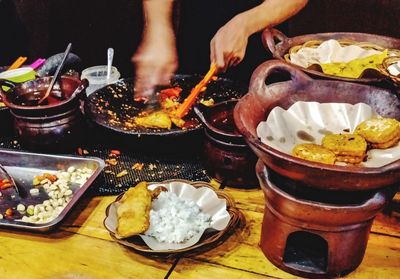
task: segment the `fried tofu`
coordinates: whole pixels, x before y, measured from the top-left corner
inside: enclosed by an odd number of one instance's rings
[[[325,136],[322,140],[322,146],[330,150],[335,153],[337,161],[342,162],[350,163],[354,164],[362,162],[366,154],[367,144],[366,140],[362,137],[358,135],[354,134],[331,134]]]
[[[336,159],[336,158],[335,154],[331,151],[317,144],[306,143],[304,144],[299,144],[294,147],[292,151],[292,155],[299,158],[315,162],[327,164],[334,164]]]
[[[383,149],[391,147],[395,145],[399,142],[400,138],[400,123],[396,119],[390,118],[384,118],[379,117],[375,118],[369,119],[359,124],[355,129],[355,133],[365,138],[371,144],[372,148],[376,148]]]
[[[134,120],[135,124],[146,128],[150,128],[157,129],[155,128],[166,129],[171,129],[172,123],[171,119],[168,114],[162,111],[157,111],[145,116],[135,117]]]
[[[151,191],[147,189],[147,182],[141,182],[134,187],[130,188],[122,197],[119,202],[120,204],[117,210],[118,224],[117,229],[117,233],[120,237],[124,238],[129,237],[143,233],[147,230],[150,224],[150,213],[152,197],[151,195]]]

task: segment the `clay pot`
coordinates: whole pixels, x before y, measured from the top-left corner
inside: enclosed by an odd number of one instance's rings
[[[205,166],[209,174],[225,185],[243,188],[251,188],[258,187],[258,182],[254,171],[257,158],[245,141],[242,135],[237,130],[233,120],[233,110],[238,100],[231,100],[219,103],[211,107],[203,107],[203,109],[195,108],[196,114],[204,126],[205,136],[202,153]]]
[[[347,103],[351,104],[364,103],[370,105],[380,116],[400,119],[400,101],[394,93],[388,90],[372,86],[354,83],[326,80],[313,80],[301,71],[283,62],[274,60],[261,64],[254,72],[251,80],[248,94],[240,99],[234,110],[234,120],[239,132],[244,136],[247,142],[256,154],[268,167],[282,175],[294,180],[301,181],[310,186],[330,190],[339,190],[354,191],[380,188],[393,184],[400,180],[400,159],[378,168],[368,168],[353,166],[340,166],[317,163],[300,159],[279,151],[261,142],[257,135],[256,129],[259,123],[266,120],[271,110],[277,106],[287,109],[298,101],[313,101],[321,103]],[[274,72],[289,73],[292,80],[266,85],[266,81]]]
[[[266,257],[274,264],[280,268],[291,273],[309,278],[327,278],[345,275],[358,267],[362,260],[364,255],[372,222],[377,213],[384,208],[385,204],[391,200],[396,191],[396,185],[377,191],[371,191],[365,194],[353,193],[347,203],[342,202],[335,204],[333,196],[339,197],[345,194],[312,189],[313,196],[318,196],[318,190],[321,197],[331,195],[329,203],[307,199],[304,189],[304,185],[281,176],[266,168],[261,160],[259,161],[256,168],[262,190],[265,196],[265,207],[260,246]],[[292,187],[298,187],[303,194],[301,198],[295,194],[296,190]]]
[[[372,34],[362,33],[342,32],[324,33],[308,34],[289,38],[277,29],[266,29],[262,35],[262,40],[265,47],[269,49],[273,56],[273,57],[282,61],[287,61],[283,58],[293,46],[301,45],[305,43],[305,42],[318,40],[323,41],[331,39],[370,43],[389,49],[400,49],[400,39]],[[367,76],[355,79],[328,75],[316,70],[304,68],[293,64],[289,64],[315,77],[326,79],[331,79],[345,81],[365,83],[377,83],[382,81],[385,79],[385,75],[380,75],[378,71],[369,72],[370,76],[368,78]]]
[[[81,81],[77,78],[68,76],[62,76],[60,80],[59,84],[55,85],[47,101],[40,105],[37,104],[38,100],[44,95],[52,77],[46,77],[27,82],[20,84],[14,84],[4,81],[0,81],[0,85],[6,85],[12,88],[6,92],[0,91],[2,97],[4,102],[10,110],[14,120],[14,128],[21,144],[24,148],[35,151],[48,152],[61,152],[70,151],[76,148],[81,138],[84,127],[84,120],[80,108],[80,99],[85,96],[85,89],[88,85],[87,79]]]

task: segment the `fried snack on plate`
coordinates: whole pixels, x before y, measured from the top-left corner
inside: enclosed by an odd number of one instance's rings
[[[316,162],[327,164],[334,164],[336,159],[335,153],[319,145],[315,144],[307,143],[303,143],[305,144],[299,144],[294,147],[292,151],[292,155],[299,158],[311,161]]]
[[[140,234],[144,232],[149,228],[150,223],[150,219],[151,199],[152,201],[151,192],[147,188],[147,182],[141,182],[134,187],[133,187],[128,190],[119,201],[120,204],[117,210],[118,223],[117,230],[118,235],[124,238]]]
[[[342,162],[348,163],[355,164],[361,163],[366,155],[367,143],[364,138],[358,135],[354,134],[330,134],[325,136],[322,140],[322,146],[330,150],[335,153],[337,161]]]
[[[152,200],[153,200],[157,198],[158,198],[158,197],[161,192],[166,192],[169,190],[165,187],[163,186],[160,186],[156,187],[153,191],[152,189],[151,194]]]
[[[161,111],[157,111],[145,116],[139,116],[134,118],[135,124],[146,128],[156,128],[167,129],[171,129],[172,123],[172,122],[169,116],[166,112]]]
[[[373,118],[365,121],[359,124],[355,129],[355,133],[365,138],[372,146],[372,148],[376,148],[383,149],[391,147],[395,145],[399,142],[400,138],[400,122],[395,119],[391,118]]]

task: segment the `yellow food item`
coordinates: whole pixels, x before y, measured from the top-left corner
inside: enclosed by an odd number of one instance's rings
[[[360,157],[354,156],[350,156],[338,155],[337,154],[336,159],[339,162],[343,162],[353,164],[358,164],[364,161],[364,156]]]
[[[315,162],[323,163],[328,164],[334,164],[336,159],[336,157],[334,153],[328,149],[316,144],[306,143],[304,144],[299,144],[294,147],[292,151],[292,155],[299,158]]]
[[[398,143],[400,139],[400,122],[395,119],[391,118],[382,118],[378,117],[364,121],[357,126],[355,130],[355,133],[365,138],[369,142],[370,142],[373,148],[379,148],[381,149],[388,148]]]
[[[117,210],[118,223],[117,230],[118,235],[124,238],[140,234],[146,231],[150,224],[149,219],[150,221],[150,213],[152,196],[150,191],[147,188],[147,182],[141,182],[134,187],[133,187],[128,190],[119,201],[120,204]]]
[[[366,154],[367,144],[364,138],[358,135],[354,134],[330,134],[325,136],[322,140],[322,146],[330,150],[335,153],[337,161],[351,163],[357,163],[362,162]]]
[[[373,69],[378,70],[378,65],[382,64],[384,59],[388,56],[388,50],[384,50],[381,54],[376,54],[363,58],[356,59],[351,61],[347,63],[328,63],[324,64],[324,63],[320,64],[321,67],[324,73],[326,74],[343,77],[354,78],[359,78],[365,69]]]
[[[167,113],[162,111],[158,111],[154,112],[149,114],[150,115],[136,117],[134,118],[135,124],[146,128],[156,128],[167,129],[171,129],[172,123],[171,119]]]

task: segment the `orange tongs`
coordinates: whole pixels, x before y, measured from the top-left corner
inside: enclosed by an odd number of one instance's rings
[[[195,102],[199,94],[203,91],[204,91],[206,86],[212,78],[216,73],[217,69],[216,63],[212,63],[209,70],[202,80],[192,89],[190,94],[188,96],[179,106],[176,111],[176,115],[178,118],[182,118],[187,115],[187,114],[190,110],[192,106]]]

